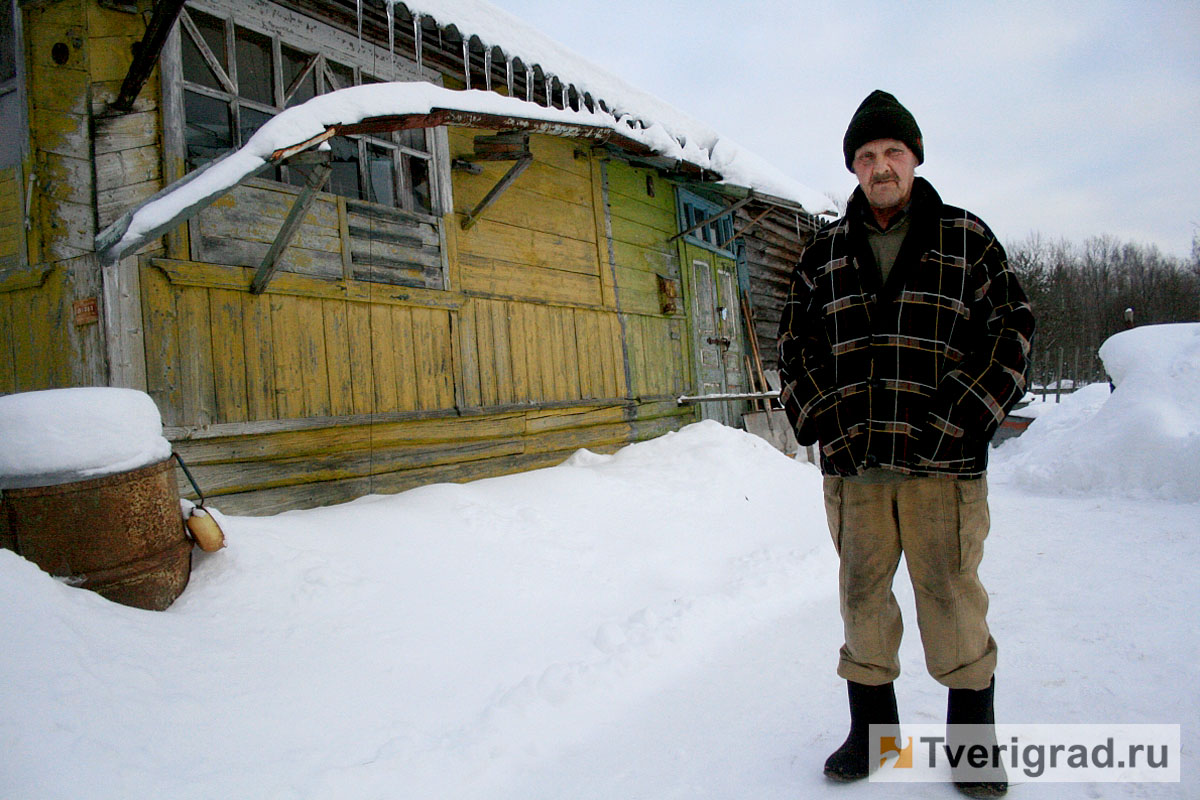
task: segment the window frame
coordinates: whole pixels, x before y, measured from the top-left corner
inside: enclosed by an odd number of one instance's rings
[[[317,95],[339,88],[342,76],[335,67],[349,68],[357,85],[388,79],[442,83],[441,74],[428,68],[419,69],[401,55],[395,55],[325,23],[273,3],[240,3],[235,0],[189,0],[163,54],[163,95],[167,134],[163,145],[167,179],[176,180],[195,167],[188,163],[185,99],[188,92],[226,102],[230,109],[230,134],[233,149],[242,145],[242,109],[274,115],[285,109],[310,75]],[[448,139],[445,127],[424,129],[426,151],[406,147],[399,134],[340,136],[356,145],[358,156],[358,192],[355,197],[325,189],[327,193],[404,212],[439,226],[442,218],[452,206]],[[182,44],[192,32],[184,30],[190,10],[222,19],[227,67],[223,81],[221,73],[213,69],[222,90],[184,80]],[[237,34],[239,28],[271,39],[273,108],[240,94],[237,76],[238,63]],[[382,147],[392,153],[393,203],[381,203],[371,199],[366,157],[370,146]],[[406,157],[426,161],[428,177],[428,206],[419,207],[405,162]],[[284,49],[309,56],[308,63],[289,85],[283,86]],[[304,183],[305,173],[282,166],[258,179],[294,186]],[[210,57],[202,53],[212,69]]]
[[[18,0],[0,0],[8,6],[12,22],[12,44],[13,72],[12,76],[0,82],[0,113],[15,123],[16,133],[0,147],[0,169],[20,166],[28,150],[29,127],[27,118],[26,85],[22,13]]]
[[[685,241],[726,257],[735,258],[736,254],[733,248],[734,223],[732,214],[726,214],[713,222],[697,230],[689,232],[683,236]],[[678,190],[678,218],[679,230],[684,231],[700,221],[728,209],[728,206],[712,201],[681,187]],[[718,247],[723,240],[728,242],[725,248]]]

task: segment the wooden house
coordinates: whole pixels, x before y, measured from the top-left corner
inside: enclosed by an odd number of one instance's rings
[[[0,0],[0,111],[7,133],[0,143],[0,393],[105,384],[143,389],[159,404],[168,437],[216,506],[232,513],[260,513],[325,504],[437,481],[471,479],[555,464],[580,447],[606,452],[708,416],[736,426],[746,402],[679,402],[679,397],[761,391],[754,355],[770,367],[785,276],[816,221],[802,201],[721,176],[705,158],[646,142],[654,114],[594,89],[617,85],[569,59],[530,56],[530,31],[478,31],[475,1],[386,5],[373,0]],[[265,122],[317,96],[383,82],[421,83],[451,90],[480,89],[518,101],[531,112],[491,114],[454,102],[432,113],[329,122],[322,146],[275,154],[254,174],[175,214],[125,251],[113,246],[135,211],[153,208],[226,153],[241,149]],[[617,120],[609,127],[548,122],[536,109],[558,109]],[[747,336],[746,310],[756,314],[756,341]]]

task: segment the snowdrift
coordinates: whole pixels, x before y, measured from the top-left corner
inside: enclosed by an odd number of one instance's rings
[[[773,619],[809,598],[834,592],[836,577],[816,468],[790,460],[756,437],[709,422],[604,456],[582,451],[556,468],[461,485],[434,485],[389,497],[371,496],[344,505],[265,518],[220,518],[231,546],[213,555],[198,553],[190,587],[166,613],[145,612],[112,604],[94,594],[62,585],[13,553],[0,550],[0,742],[0,792],[5,798],[482,797],[521,769],[526,754],[551,752],[595,731],[609,707],[652,693],[709,644],[743,629],[745,618]]]
[[[1064,398],[1060,404],[1041,407],[1035,420],[1024,434],[999,446],[994,457],[994,472],[1032,490],[1079,494],[1104,494],[1151,499],[1200,501],[1200,322],[1142,326],[1113,336],[1100,348],[1100,355],[1116,388],[1110,393],[1107,384],[1090,385]]]

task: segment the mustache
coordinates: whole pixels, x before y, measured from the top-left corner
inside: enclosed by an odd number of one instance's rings
[[[898,176],[893,172],[872,176],[870,183],[872,185],[879,183],[891,181],[898,181]]]

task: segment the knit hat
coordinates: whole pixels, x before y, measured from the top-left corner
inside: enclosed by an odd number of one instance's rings
[[[918,165],[923,163],[924,157],[921,133],[913,116],[892,94],[876,89],[861,104],[853,115],[843,141],[843,148],[846,166],[852,173],[854,155],[861,146],[874,140],[887,138],[899,140],[907,145],[916,156]]]

